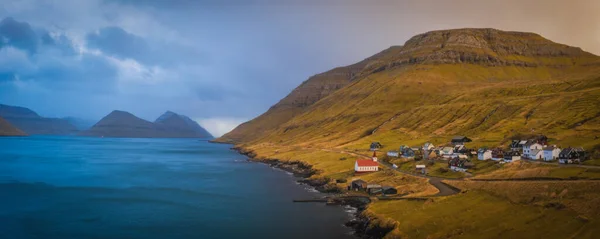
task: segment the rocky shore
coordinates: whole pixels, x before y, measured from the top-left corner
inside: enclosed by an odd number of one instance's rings
[[[356,196],[335,196],[329,198],[327,205],[340,205],[349,206],[357,209],[353,219],[344,224],[353,229],[357,237],[369,239],[374,238],[383,238],[389,232],[394,229],[394,226],[384,225],[380,223],[375,223],[378,221],[376,217],[366,211],[367,205],[371,202],[370,198],[366,196],[362,197]],[[299,161],[284,161],[276,159],[260,158],[253,151],[238,147],[232,149],[248,157],[249,161],[265,163],[271,166],[291,173],[295,176],[301,178],[298,182],[311,186],[323,193],[343,194],[346,190],[337,186],[331,179],[324,177],[312,177],[320,173],[310,165]]]

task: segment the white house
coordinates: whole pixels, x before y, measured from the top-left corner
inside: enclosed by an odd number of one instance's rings
[[[481,148],[477,151],[478,159],[481,160],[485,160],[492,159],[492,150],[490,150],[485,148]]]
[[[450,158],[454,153],[454,148],[452,147],[444,147],[440,152],[441,156],[445,158]]]
[[[388,151],[387,154],[387,156],[392,157],[399,157],[399,152],[397,151]]]
[[[543,157],[544,161],[552,161],[557,159],[561,150],[560,148],[556,147],[556,145],[552,146],[551,146],[543,148]]]
[[[523,152],[522,154],[523,158],[532,159],[536,159],[535,156],[537,155],[532,155],[532,150],[541,150],[543,149],[543,145],[540,144],[535,141],[528,141],[523,147]],[[535,153],[537,153],[536,151]]]
[[[360,160],[356,160],[355,165],[355,172],[373,172],[378,171],[378,162],[371,160],[366,159],[362,160],[358,159]]]
[[[510,151],[512,152],[508,152],[504,153],[504,157],[503,161],[507,163],[510,163],[519,160],[521,160],[521,156],[520,152],[516,151]]]
[[[423,149],[424,150],[429,151],[434,149],[435,147],[432,143],[428,142],[424,144]]]
[[[529,157],[529,159],[537,160],[539,159],[543,159],[543,150],[539,149],[532,149],[534,150],[530,150]]]

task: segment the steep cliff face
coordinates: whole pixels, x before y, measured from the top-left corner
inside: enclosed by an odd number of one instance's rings
[[[10,124],[10,123],[1,117],[0,118],[0,136],[24,136],[26,135],[24,132]]]
[[[331,70],[311,77],[296,88],[288,95],[273,106],[265,113],[250,121],[242,124],[227,134],[216,140],[220,142],[245,142],[257,139],[301,113],[308,107],[350,83],[356,76],[360,72],[369,64],[392,56],[400,51],[401,46],[394,46],[355,64],[343,67],[339,67]]]
[[[27,108],[0,104],[0,116],[11,123],[13,125],[26,133],[32,135],[68,135],[76,133],[78,131],[76,127],[71,124],[66,120],[57,118],[46,118],[39,115],[35,112]]]
[[[291,99],[304,87],[302,85],[268,112],[225,135],[221,140],[250,144],[270,143],[302,146],[345,147],[358,147],[370,141],[380,141],[385,144],[410,143],[419,143],[427,141],[444,142],[454,134],[468,135],[475,139],[474,144],[498,144],[515,134],[537,132],[547,134],[559,143],[592,147],[600,143],[596,135],[600,130],[600,58],[577,48],[555,43],[533,33],[508,32],[491,29],[457,29],[430,32],[418,35],[407,41],[403,47],[397,47],[369,60],[361,62],[345,85],[323,97],[315,97],[300,109],[295,108],[283,117],[272,117],[277,113],[282,113],[282,102],[298,102]],[[318,85],[324,79],[311,77],[311,84]]]

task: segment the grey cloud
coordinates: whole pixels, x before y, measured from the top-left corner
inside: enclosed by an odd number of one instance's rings
[[[38,38],[36,34],[28,23],[23,22],[19,22],[10,17],[3,19],[0,23],[0,47],[11,45],[16,47],[27,51],[30,53],[36,52],[38,43]]]

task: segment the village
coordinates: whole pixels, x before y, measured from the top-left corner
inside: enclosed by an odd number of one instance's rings
[[[399,166],[392,162],[401,159],[405,162],[412,161],[416,163],[411,171],[414,175],[430,176],[428,166],[441,162],[448,167],[437,168],[442,171],[450,171],[469,175],[469,170],[473,169],[476,163],[485,161],[490,163],[500,165],[514,162],[520,160],[534,161],[546,163],[573,164],[578,164],[589,158],[586,152],[582,147],[571,147],[561,148],[556,145],[550,145],[546,136],[540,135],[527,139],[513,139],[505,148],[499,147],[491,148],[483,147],[476,149],[469,148],[467,144],[473,140],[465,136],[454,136],[447,145],[437,146],[429,142],[419,146],[400,145],[397,150],[387,151],[381,163],[376,153],[384,147],[380,142],[372,142],[368,148],[373,154],[370,159],[357,159],[354,166],[355,177],[366,173],[379,171],[379,163],[389,164],[394,169],[398,169]],[[397,193],[393,187],[374,184],[370,184],[357,177],[348,187],[349,190],[365,192],[369,194],[378,194],[389,195]]]

